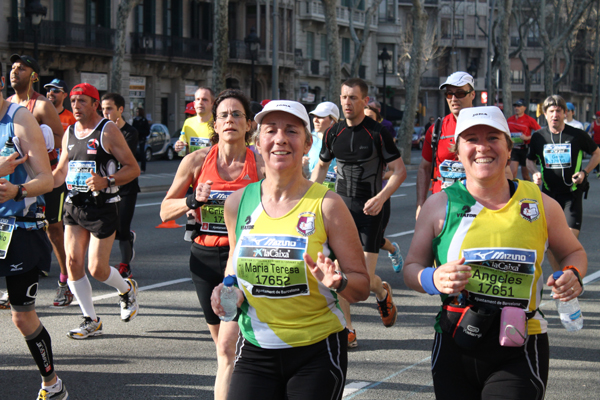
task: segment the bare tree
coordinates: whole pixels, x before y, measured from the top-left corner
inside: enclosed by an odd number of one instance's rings
[[[116,32],[114,53],[112,62],[111,79],[110,88],[111,92],[122,93],[122,68],[125,52],[127,32],[127,23],[130,14],[134,7],[140,3],[140,0],[123,0],[118,4],[117,17]]]
[[[512,101],[511,80],[509,49],[510,29],[509,31],[511,13],[513,5],[513,0],[500,0],[498,7],[498,17],[499,34],[497,40],[498,44],[499,66],[502,77],[502,95],[504,107],[504,115],[508,118],[513,114],[511,105]]]
[[[410,64],[408,74],[408,78],[405,83],[406,99],[404,114],[399,131],[399,142],[401,145],[402,156],[406,164],[410,164],[411,146],[412,135],[414,124],[414,118],[417,108],[421,77],[426,64],[425,59],[425,55],[426,31],[435,29],[434,23],[428,24],[428,15],[425,9],[425,0],[412,0],[413,7],[411,9],[411,13],[413,21],[412,34],[412,45],[410,53]]]
[[[598,91],[600,83],[600,0],[598,0],[596,7],[596,15],[595,38],[595,42],[593,59],[595,63],[595,72],[592,80],[593,84],[592,95],[592,103],[591,105],[593,114],[600,109],[600,101],[597,100],[599,95]]]
[[[225,88],[226,75],[228,56],[228,8],[229,0],[214,0],[214,14],[213,45],[213,57],[212,80],[212,89],[217,93],[218,93]]]
[[[354,19],[353,16],[355,11],[358,11],[358,7],[360,3],[367,0],[352,0],[352,4],[349,8],[349,28],[351,36],[355,46],[354,57],[351,64],[351,77],[358,77],[360,67],[365,47],[371,34],[370,25],[374,15],[378,8],[382,0],[371,0],[371,6],[366,11],[362,37],[359,39],[354,23]]]
[[[329,86],[327,92],[327,99],[339,105],[341,78],[341,57],[339,41],[339,28],[338,28],[336,12],[337,0],[322,0],[324,9],[326,23],[327,41],[329,52],[328,58],[329,64]]]

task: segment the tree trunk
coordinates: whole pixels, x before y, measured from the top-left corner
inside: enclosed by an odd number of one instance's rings
[[[118,6],[114,53],[112,63],[110,91],[116,93],[122,93],[122,66],[125,54],[127,31],[127,22],[132,9],[139,4],[140,0],[122,0]]]
[[[355,45],[355,54],[351,64],[351,77],[358,77],[363,55],[364,53],[365,47],[369,39],[371,33],[370,28],[370,22],[372,19],[373,15],[378,8],[382,0],[372,0],[372,4],[367,10],[365,14],[365,21],[363,31],[362,39],[359,39],[354,26],[353,15],[353,10],[357,9],[360,0],[355,0],[349,9],[350,13],[349,26],[351,37]]]
[[[424,50],[425,36],[428,25],[428,16],[425,10],[424,4],[424,0],[412,0],[413,6],[411,10],[413,18],[413,40],[410,53],[411,59],[407,80],[405,84],[406,97],[404,114],[400,125],[398,142],[400,146],[402,157],[405,164],[409,165],[411,161],[411,144],[414,125],[414,117],[417,110],[419,92],[422,73],[424,69]]]
[[[502,0],[499,5],[498,9],[499,13],[499,39],[498,43],[499,51],[499,66],[502,78],[502,85],[503,111],[506,118],[510,117],[513,113],[512,103],[512,96],[510,76],[509,40],[510,36],[509,26],[512,8],[513,6],[513,0]]]
[[[336,8],[337,4],[337,0],[322,0],[323,2],[325,16],[327,33],[327,41],[329,53],[328,57],[329,65],[329,86],[327,90],[327,100],[338,104],[340,103],[341,81],[341,55],[339,41],[339,31],[337,21]]]
[[[529,107],[531,96],[531,86],[532,74],[530,70],[529,71],[529,66],[522,52],[518,54],[522,64],[522,69],[524,76],[524,98],[526,106]]]
[[[599,93],[600,77],[600,0],[598,0],[597,5],[596,11],[597,15],[596,26],[596,37],[594,51],[595,68],[595,73],[592,80],[593,83],[591,108],[592,116],[600,109]]]
[[[214,0],[214,13],[213,48],[212,88],[218,95],[226,86],[226,76],[228,56],[228,6],[229,0]]]

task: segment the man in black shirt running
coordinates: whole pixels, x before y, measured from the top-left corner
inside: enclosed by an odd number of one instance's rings
[[[369,102],[368,87],[362,79],[352,78],[342,84],[340,100],[345,120],[333,125],[325,134],[319,160],[313,172],[311,180],[322,183],[332,159],[337,158],[337,170],[336,191],[342,198],[348,207],[358,228],[370,277],[370,291],[375,292],[382,321],[386,327],[393,326],[398,315],[392,297],[392,291],[390,285],[379,278],[375,273],[376,265],[383,232],[381,211],[384,204],[403,182],[406,177],[406,169],[391,135],[382,125],[365,116],[364,109]],[[351,324],[349,304],[344,301],[340,301],[350,333],[349,343],[356,339]],[[382,190],[382,180],[385,164],[392,173],[387,185]]]

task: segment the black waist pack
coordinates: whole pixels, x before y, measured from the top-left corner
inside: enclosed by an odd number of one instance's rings
[[[499,310],[497,307],[468,303],[463,305],[450,303],[455,299],[450,297],[443,306],[439,323],[442,331],[452,336],[458,346],[467,349],[471,349],[475,348],[482,343],[490,327],[498,316]]]

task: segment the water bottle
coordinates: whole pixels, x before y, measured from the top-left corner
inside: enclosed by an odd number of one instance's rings
[[[9,137],[6,141],[4,146],[0,152],[0,156],[2,156],[7,157],[16,152],[12,137]],[[9,179],[9,175],[1,177],[8,180]]]
[[[583,325],[583,319],[580,308],[579,303],[577,297],[569,301],[564,302],[557,299],[556,302],[557,309],[561,320],[561,322],[567,331],[577,331],[582,329]],[[554,281],[563,275],[563,271],[558,271],[553,274]]]
[[[188,215],[187,218],[185,229],[184,237],[184,241],[188,242],[192,242],[192,236],[194,232],[196,223],[196,220],[194,215]]]
[[[220,301],[222,306],[225,311],[226,315],[218,317],[223,321],[226,322],[230,321],[234,319],[237,313],[237,302],[238,298],[233,286],[235,282],[235,276],[229,274],[223,281],[224,285],[221,290],[220,295]]]

